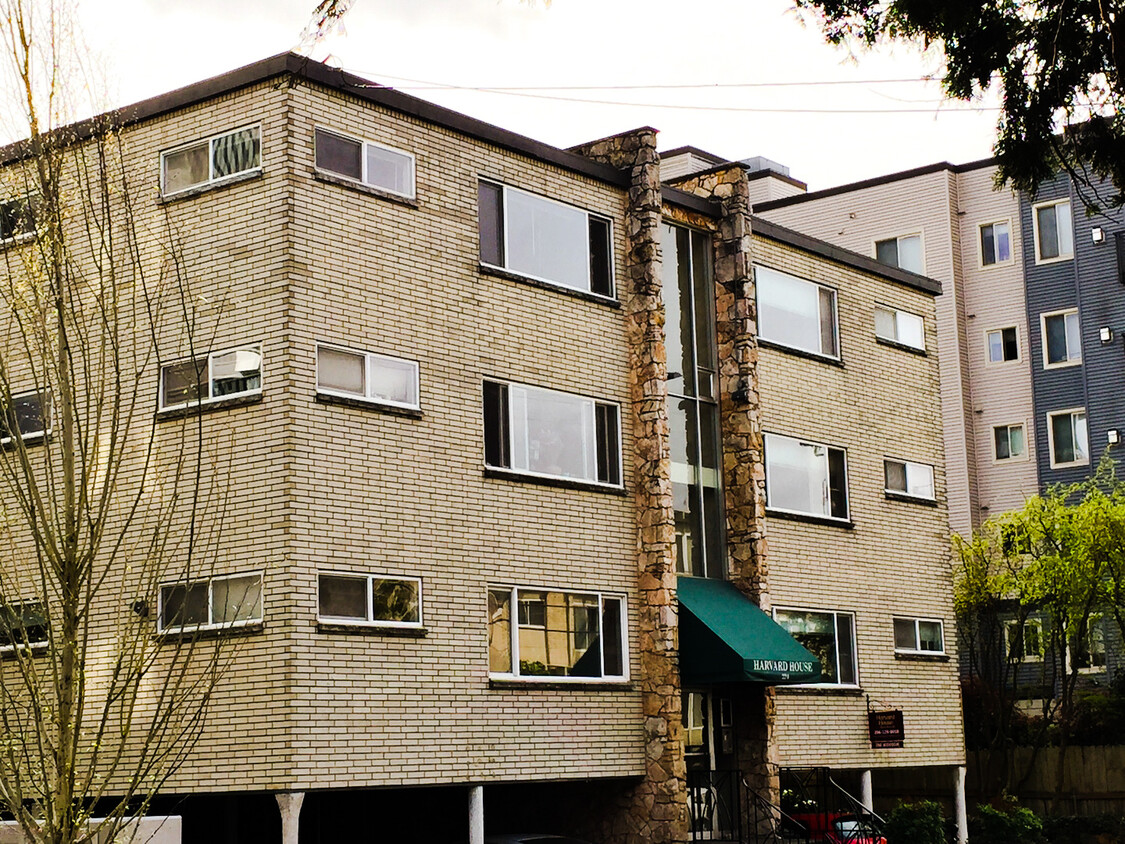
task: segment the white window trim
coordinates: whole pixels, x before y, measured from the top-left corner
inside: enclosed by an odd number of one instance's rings
[[[977,228],[977,241],[978,269],[985,270],[990,270],[1010,264],[1015,260],[1016,249],[1012,219],[1010,217],[1005,219],[998,219],[980,223]],[[985,226],[993,226],[1004,223],[1008,226],[1009,240],[1009,257],[1003,261],[998,260],[990,264],[984,264],[984,258],[982,240],[982,231]]]
[[[786,271],[764,264],[753,264],[755,271],[760,268],[782,275],[817,288],[831,291],[833,295],[833,306],[832,315],[837,351],[835,355],[826,354],[821,351],[813,351],[761,334],[759,318],[759,338],[779,348],[790,350],[802,355],[807,355],[826,360],[840,361],[842,353],[842,340],[840,331],[839,308],[839,289],[828,285],[818,283]],[[757,286],[758,282],[755,276],[755,304],[758,308]],[[819,294],[818,296],[818,321],[819,319]]]
[[[423,587],[422,577],[382,573],[362,573],[337,570],[317,570],[317,620],[325,624],[371,628],[419,629],[424,628]],[[380,620],[373,619],[373,588],[372,581],[377,579],[413,582],[417,585],[419,621],[415,622]],[[360,620],[349,617],[322,615],[320,611],[320,576],[328,576],[366,581],[366,598],[367,620]]]
[[[893,343],[923,352],[927,351],[926,342],[926,320],[924,316],[898,307],[877,302],[874,310],[880,310],[894,314],[895,324],[896,335],[898,331],[898,315],[902,314],[916,318],[922,323],[922,346],[917,346],[896,337],[890,338],[879,334],[877,328],[875,334],[878,339]]]
[[[1077,308],[1067,308],[1062,310],[1040,313],[1041,342],[1043,366],[1045,370],[1080,366],[1084,360],[1082,344],[1081,317]],[[1046,320],[1051,317],[1062,316],[1064,317],[1071,314],[1078,316],[1078,340],[1079,358],[1055,363],[1049,363]]]
[[[1055,448],[1052,424],[1053,417],[1081,413],[1086,416],[1087,444],[1089,449],[1089,422],[1085,407],[1073,407],[1046,413],[1046,421],[1047,427],[1046,431],[1049,447],[1050,469],[1063,468],[1087,465],[1090,463],[1089,454],[1085,459],[1065,462],[1057,462],[1055,458]]]
[[[11,654],[20,651],[33,651],[45,649],[50,643],[50,630],[48,625],[48,637],[44,639],[31,641],[25,644],[0,645],[0,654]],[[10,602],[7,606],[20,606],[32,603],[44,605],[43,600],[32,598],[34,599],[21,599]]]
[[[855,612],[827,609],[822,609],[785,605],[783,606],[774,606],[771,611],[773,620],[776,622],[777,611],[808,613],[829,614],[833,615],[834,632],[837,636],[836,616],[848,616],[851,620],[851,628],[853,639],[853,654],[856,683],[828,683],[824,682],[793,684],[794,688],[825,689],[857,689],[862,687],[860,672],[858,635]],[[839,646],[837,640],[837,662],[839,663]],[[839,676],[840,665],[836,664],[837,676]]]
[[[161,196],[166,198],[214,187],[262,171],[265,157],[261,122],[239,126],[235,128],[186,142],[160,152],[160,176]],[[258,131],[259,153],[257,166],[219,178],[213,177],[214,163],[210,144],[216,139],[243,131],[254,128]],[[204,143],[208,144],[208,180],[173,192],[168,192],[165,188],[165,160],[167,156]]]
[[[1089,637],[1096,619],[1102,630],[1102,639],[1103,655],[1106,659],[1106,664],[1099,666],[1092,665],[1087,667],[1081,667],[1077,669],[1078,673],[1084,675],[1103,674],[1107,673],[1109,667],[1108,662],[1109,648],[1106,641],[1105,632],[1104,616],[1100,613],[1093,613],[1087,621],[1087,636]],[[1073,664],[1072,660],[1071,643],[1067,644],[1067,662],[1068,674],[1070,668]]]
[[[937,477],[935,465],[921,462],[891,457],[884,457],[884,494],[928,502],[936,501],[937,493]],[[895,490],[886,487],[886,463],[897,463],[906,466],[907,484],[909,488],[909,466],[917,466],[929,469],[934,491],[933,496],[920,495],[904,490]]]
[[[558,281],[507,267],[480,261],[482,266],[539,282],[562,290],[573,291],[607,301],[617,301],[614,253],[614,222],[611,217],[591,211],[585,208],[534,192],[514,187],[502,182],[482,177],[479,181],[499,187],[502,192],[502,213],[503,255],[506,263],[510,254],[508,224],[508,192],[515,192],[582,212],[587,217],[586,234],[586,288],[573,287]],[[592,281],[589,266],[590,243],[589,234],[589,217],[594,217],[607,223],[610,250],[609,259],[609,275],[610,295],[592,291]]]
[[[318,394],[333,396],[380,406],[387,406],[415,410],[421,410],[420,369],[419,361],[326,342],[316,342],[316,354],[315,389]],[[371,381],[371,369],[373,361],[384,360],[399,363],[408,363],[413,366],[414,392],[418,399],[415,403],[393,401],[379,397],[366,395],[323,387],[319,385],[319,374],[320,352],[321,348],[364,357],[364,374],[365,392]]]
[[[491,378],[485,378],[482,382],[482,395],[484,382],[494,383],[508,387],[515,386],[572,396],[593,402],[595,417],[590,421],[596,436],[596,405],[611,406],[616,408],[617,422],[617,464],[618,476],[621,480],[617,484],[603,482],[596,478],[590,479],[578,478],[510,467],[496,466],[484,462],[482,465],[491,472],[507,473],[517,477],[534,477],[551,479],[571,483],[595,486],[612,489],[624,489],[622,408],[620,403],[583,394],[543,387],[523,382]],[[511,404],[509,399],[508,406],[509,438],[512,430]],[[578,591],[554,589],[550,591]],[[508,448],[513,448],[510,438]]]
[[[314,124],[314,169],[317,173],[341,179],[391,194],[409,199],[416,199],[417,191],[417,158],[413,153],[384,143],[372,141],[350,133],[318,124]],[[316,131],[332,135],[361,144],[361,177],[358,181],[341,173],[316,166]],[[411,164],[410,190],[407,194],[369,181],[368,174],[367,147],[371,146],[410,158]]]
[[[871,253],[878,262],[878,253],[877,244],[892,240],[896,241],[896,248],[898,248],[898,241],[904,238],[919,237],[919,252],[922,262],[922,268],[916,271],[907,269],[900,266],[895,267],[904,271],[922,275],[926,275],[926,243],[923,230],[910,232],[895,236],[873,238],[871,241]]]
[[[489,672],[490,679],[519,682],[556,684],[560,683],[583,684],[620,684],[630,681],[630,653],[628,635],[628,600],[626,594],[596,590],[518,585],[509,586],[501,584],[487,587],[485,599],[487,607],[487,593],[507,588],[510,594],[509,629],[510,640],[509,644],[512,672]],[[517,608],[519,591],[532,592],[547,592],[593,596],[597,596],[599,605],[599,625],[604,617],[604,602],[607,598],[621,601],[620,628],[622,655],[622,675],[604,675],[604,630],[599,634],[603,642],[602,661],[603,677],[590,677],[527,675],[519,674],[518,610]]]
[[[984,340],[985,360],[986,366],[1001,366],[1014,364],[1022,362],[1023,358],[1023,344],[1019,325],[1009,324],[985,329],[983,333]],[[997,332],[1002,332],[1007,329],[1014,329],[1016,337],[1017,356],[1015,358],[1008,360],[993,361],[990,356],[990,351],[989,334]]]
[[[0,246],[5,247],[30,241],[35,238],[36,232],[33,219],[33,226],[31,231],[23,232],[4,238],[0,238]],[[24,197],[15,197],[4,200],[0,200],[0,207],[21,202],[28,203],[32,201],[31,195]]]
[[[1059,199],[1041,202],[1031,205],[1031,219],[1034,242],[1034,257],[1036,265],[1050,264],[1073,260],[1074,256],[1073,247],[1071,253],[1061,254],[1056,258],[1040,258],[1040,240],[1037,211],[1042,208],[1064,204],[1071,204],[1069,198],[1059,198]],[[1071,207],[1071,221],[1072,243],[1074,240],[1073,207]]]
[[[1029,618],[1024,621],[1023,628],[1034,626],[1039,629],[1039,635],[1040,653],[1029,655],[1025,652],[1020,659],[1020,663],[1040,663],[1044,661],[1045,644],[1043,638],[1043,625],[1041,620],[1037,618]],[[1005,661],[1008,661],[1011,650],[1011,634],[1018,625],[1018,620],[1006,620],[1003,626],[1005,651]],[[1022,644],[1026,645],[1026,635]],[[1021,633],[1026,632],[1021,628]]]
[[[49,412],[46,416],[47,425],[46,429],[27,433],[25,434],[20,434],[19,439],[25,442],[34,442],[50,436],[52,432],[53,413]],[[40,397],[40,411],[42,414],[42,394],[48,390],[33,390],[25,390],[18,393],[12,393],[10,397],[13,401],[22,398],[26,396],[38,394]],[[15,437],[11,436],[0,436],[0,446],[9,445],[14,441]],[[53,410],[53,407],[48,409]]]
[[[1031,445],[1028,433],[1030,426],[1025,418],[1024,420],[997,423],[989,426],[991,438],[989,445],[991,451],[993,464],[1002,465],[1025,462],[1030,459]],[[1024,454],[1018,457],[997,458],[995,447],[995,429],[1003,427],[1009,428],[1020,426],[1024,432]]]
[[[894,649],[895,653],[914,655],[923,655],[942,656],[946,655],[944,623],[942,619],[935,618],[894,615],[892,619],[892,638],[894,621],[906,621],[913,622],[914,626],[916,646],[921,640],[919,623],[934,623],[940,625],[941,637],[941,650],[927,650],[916,647],[911,649],[898,647],[896,643]]]
[[[768,460],[764,458],[768,451],[765,447],[765,435],[771,435],[796,440],[803,444],[838,450],[844,453],[844,480],[846,495],[847,514],[843,517],[819,514],[778,507],[768,503],[766,510],[768,516],[771,512],[794,515],[817,520],[826,520],[843,524],[851,523],[850,471],[848,457],[848,451],[845,447],[831,445],[806,438],[767,431],[763,431],[763,466],[765,470],[766,482],[767,502],[771,500],[770,479],[770,474],[768,470]]]
[[[219,631],[257,626],[263,624],[266,595],[263,573],[260,569],[208,577],[160,583],[157,588],[157,613],[156,618],[158,635]],[[208,595],[208,618],[214,617],[213,594],[213,584],[218,581],[231,580],[256,576],[259,582],[259,590],[262,614],[256,618],[215,623],[211,622],[204,624],[189,624],[165,627],[163,623],[163,594],[165,589],[181,586],[186,588],[203,583],[207,583]]]
[[[163,373],[166,368],[202,358],[185,357],[166,362],[159,367],[158,412],[178,410],[183,408],[207,405],[224,401],[262,394],[265,381],[264,357],[261,342],[234,346],[206,353],[209,374],[211,369],[212,358],[237,351],[253,351],[259,355],[259,387],[218,397],[211,397],[211,378],[207,381],[209,397],[167,406],[164,399],[164,382]]]

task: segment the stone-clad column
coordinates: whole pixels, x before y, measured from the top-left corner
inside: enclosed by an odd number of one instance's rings
[[[677,183],[677,188],[718,202],[721,209],[719,228],[713,238],[724,490],[728,574],[733,583],[764,610],[769,611],[767,550],[765,536],[765,477],[758,374],[758,345],[756,295],[752,266],[752,239],[748,181],[744,168],[736,164],[722,169],[705,172]],[[777,751],[774,735],[775,697],[772,688],[743,684],[733,695],[735,707],[739,765],[751,789],[776,804],[779,798]]]
[[[574,152],[629,172],[631,178],[625,222],[627,283],[622,292],[627,331],[634,438],[633,482],[637,516],[637,555],[640,597],[638,643],[641,666],[639,682],[642,696],[646,750],[646,779],[634,789],[623,816],[614,825],[612,840],[621,844],[687,841],[688,829],[678,656],[678,634],[674,548],[674,516],[670,469],[669,425],[667,411],[667,373],[661,277],[660,227],[662,202],[655,130],[644,128],[577,147]]]

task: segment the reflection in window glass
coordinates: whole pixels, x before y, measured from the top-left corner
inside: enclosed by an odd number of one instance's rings
[[[857,681],[856,660],[854,640],[853,617],[846,613],[788,610],[776,609],[774,613],[775,621],[819,660],[821,668],[821,684],[855,685]]]
[[[764,437],[768,507],[780,510],[843,519],[847,518],[846,460],[843,450],[820,444],[767,433]]]
[[[757,285],[759,332],[762,339],[798,349],[831,357],[837,357],[836,299],[834,290],[759,265],[755,270]]]
[[[1089,446],[1085,411],[1067,411],[1048,415],[1050,425],[1049,429],[1052,459],[1052,464],[1084,463],[1089,461]]]

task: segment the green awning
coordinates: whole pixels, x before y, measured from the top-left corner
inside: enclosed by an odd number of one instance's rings
[[[817,682],[820,677],[819,661],[785,630],[728,581],[682,576],[678,580],[681,678],[684,686],[732,682],[753,682],[771,685]]]

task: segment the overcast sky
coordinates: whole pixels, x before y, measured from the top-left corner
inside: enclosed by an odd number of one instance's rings
[[[875,82],[871,80],[919,80],[940,70],[940,56],[902,45],[856,55],[826,45],[815,25],[805,26],[786,0],[555,0],[550,4],[512,0],[355,0],[343,30],[314,48],[313,57],[519,133],[563,147],[645,124],[659,129],[661,150],[690,144],[730,159],[764,156],[788,166],[793,176],[817,189],[938,161],[964,162],[989,157],[995,132],[995,100],[983,102],[984,110],[943,102],[937,82]],[[87,43],[106,57],[110,105],[125,105],[296,47],[316,0],[77,0]],[[503,87],[538,90],[502,93],[462,89]]]

